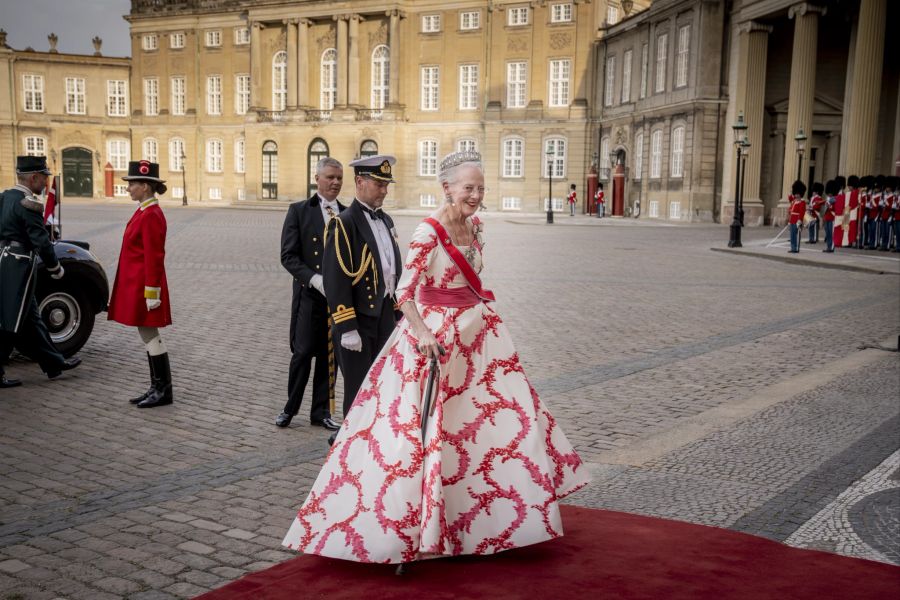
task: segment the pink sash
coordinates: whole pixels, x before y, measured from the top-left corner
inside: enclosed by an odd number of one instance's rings
[[[481,303],[482,299],[469,287],[449,288],[449,289],[430,286],[421,286],[418,291],[418,299],[421,304],[429,306],[436,306],[452,308],[464,308],[474,306]]]
[[[435,219],[429,217],[424,220],[434,229],[437,234],[439,242],[454,263],[463,275],[472,292],[480,299],[488,302],[495,301],[495,296],[491,291],[483,288],[480,278],[456,246],[452,244],[450,237],[443,226]]]

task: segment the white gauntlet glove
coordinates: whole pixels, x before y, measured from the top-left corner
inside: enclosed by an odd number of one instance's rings
[[[318,291],[324,298],[325,292],[323,282],[323,275],[316,274],[311,277],[309,285],[311,287]]]
[[[352,331],[343,333],[341,337],[341,345],[342,347],[352,351],[359,352],[362,350],[362,341],[356,329]]]
[[[54,273],[50,274],[50,277],[55,280],[59,280],[63,277],[65,272],[63,267],[60,263],[58,271]]]
[[[161,299],[145,299],[148,312],[161,307]]]

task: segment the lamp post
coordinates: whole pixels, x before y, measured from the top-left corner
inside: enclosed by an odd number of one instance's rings
[[[182,165],[183,185],[182,206],[188,206],[188,200],[186,190],[186,156],[183,150],[181,155]]]
[[[796,151],[798,156],[797,165],[797,180],[801,180],[803,155],[805,150],[805,144],[807,137],[802,128],[800,128],[794,138],[796,143]]]
[[[616,207],[616,195],[615,172],[618,161],[618,150],[613,149],[609,154],[610,166],[608,180],[610,199],[609,216],[617,216],[615,211]],[[604,207],[604,216],[606,216],[605,209]]]
[[[745,134],[741,141],[740,146],[741,151],[740,155],[740,183],[741,181],[740,192],[738,198],[739,205],[738,210],[741,227],[745,226],[744,225],[743,194],[744,195],[743,185],[745,181],[745,174],[746,164],[750,149],[750,143],[748,138]]]
[[[741,174],[742,158],[742,152],[744,148],[744,143],[746,138],[745,133],[748,127],[745,121],[743,112],[740,112],[737,121],[732,127],[734,135],[734,143],[736,151],[736,173],[735,171],[736,182],[734,202],[734,213],[732,223],[730,227],[730,235],[728,247],[742,247],[741,238],[741,229],[743,225],[743,212],[741,204],[742,180]]]
[[[546,220],[547,224],[554,224],[552,197],[552,183],[553,161],[553,152],[549,150],[545,153],[548,159],[548,200]]]

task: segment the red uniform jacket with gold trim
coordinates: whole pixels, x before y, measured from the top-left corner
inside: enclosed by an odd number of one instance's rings
[[[806,204],[802,197],[795,197],[792,195],[789,196],[790,203],[789,218],[789,224],[802,224],[804,213],[806,209]]]
[[[126,325],[152,327],[163,327],[172,323],[169,294],[164,264],[166,231],[166,220],[158,204],[152,204],[144,208],[138,208],[126,226],[119,258],[118,267],[109,304],[108,318]],[[151,311],[147,310],[145,296],[146,287],[160,289],[161,306]]]

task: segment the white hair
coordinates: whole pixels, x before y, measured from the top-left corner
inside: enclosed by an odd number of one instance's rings
[[[316,169],[316,175],[321,175],[323,170],[327,167],[333,167],[343,169],[342,163],[335,159],[331,157],[324,157],[317,162]]]

